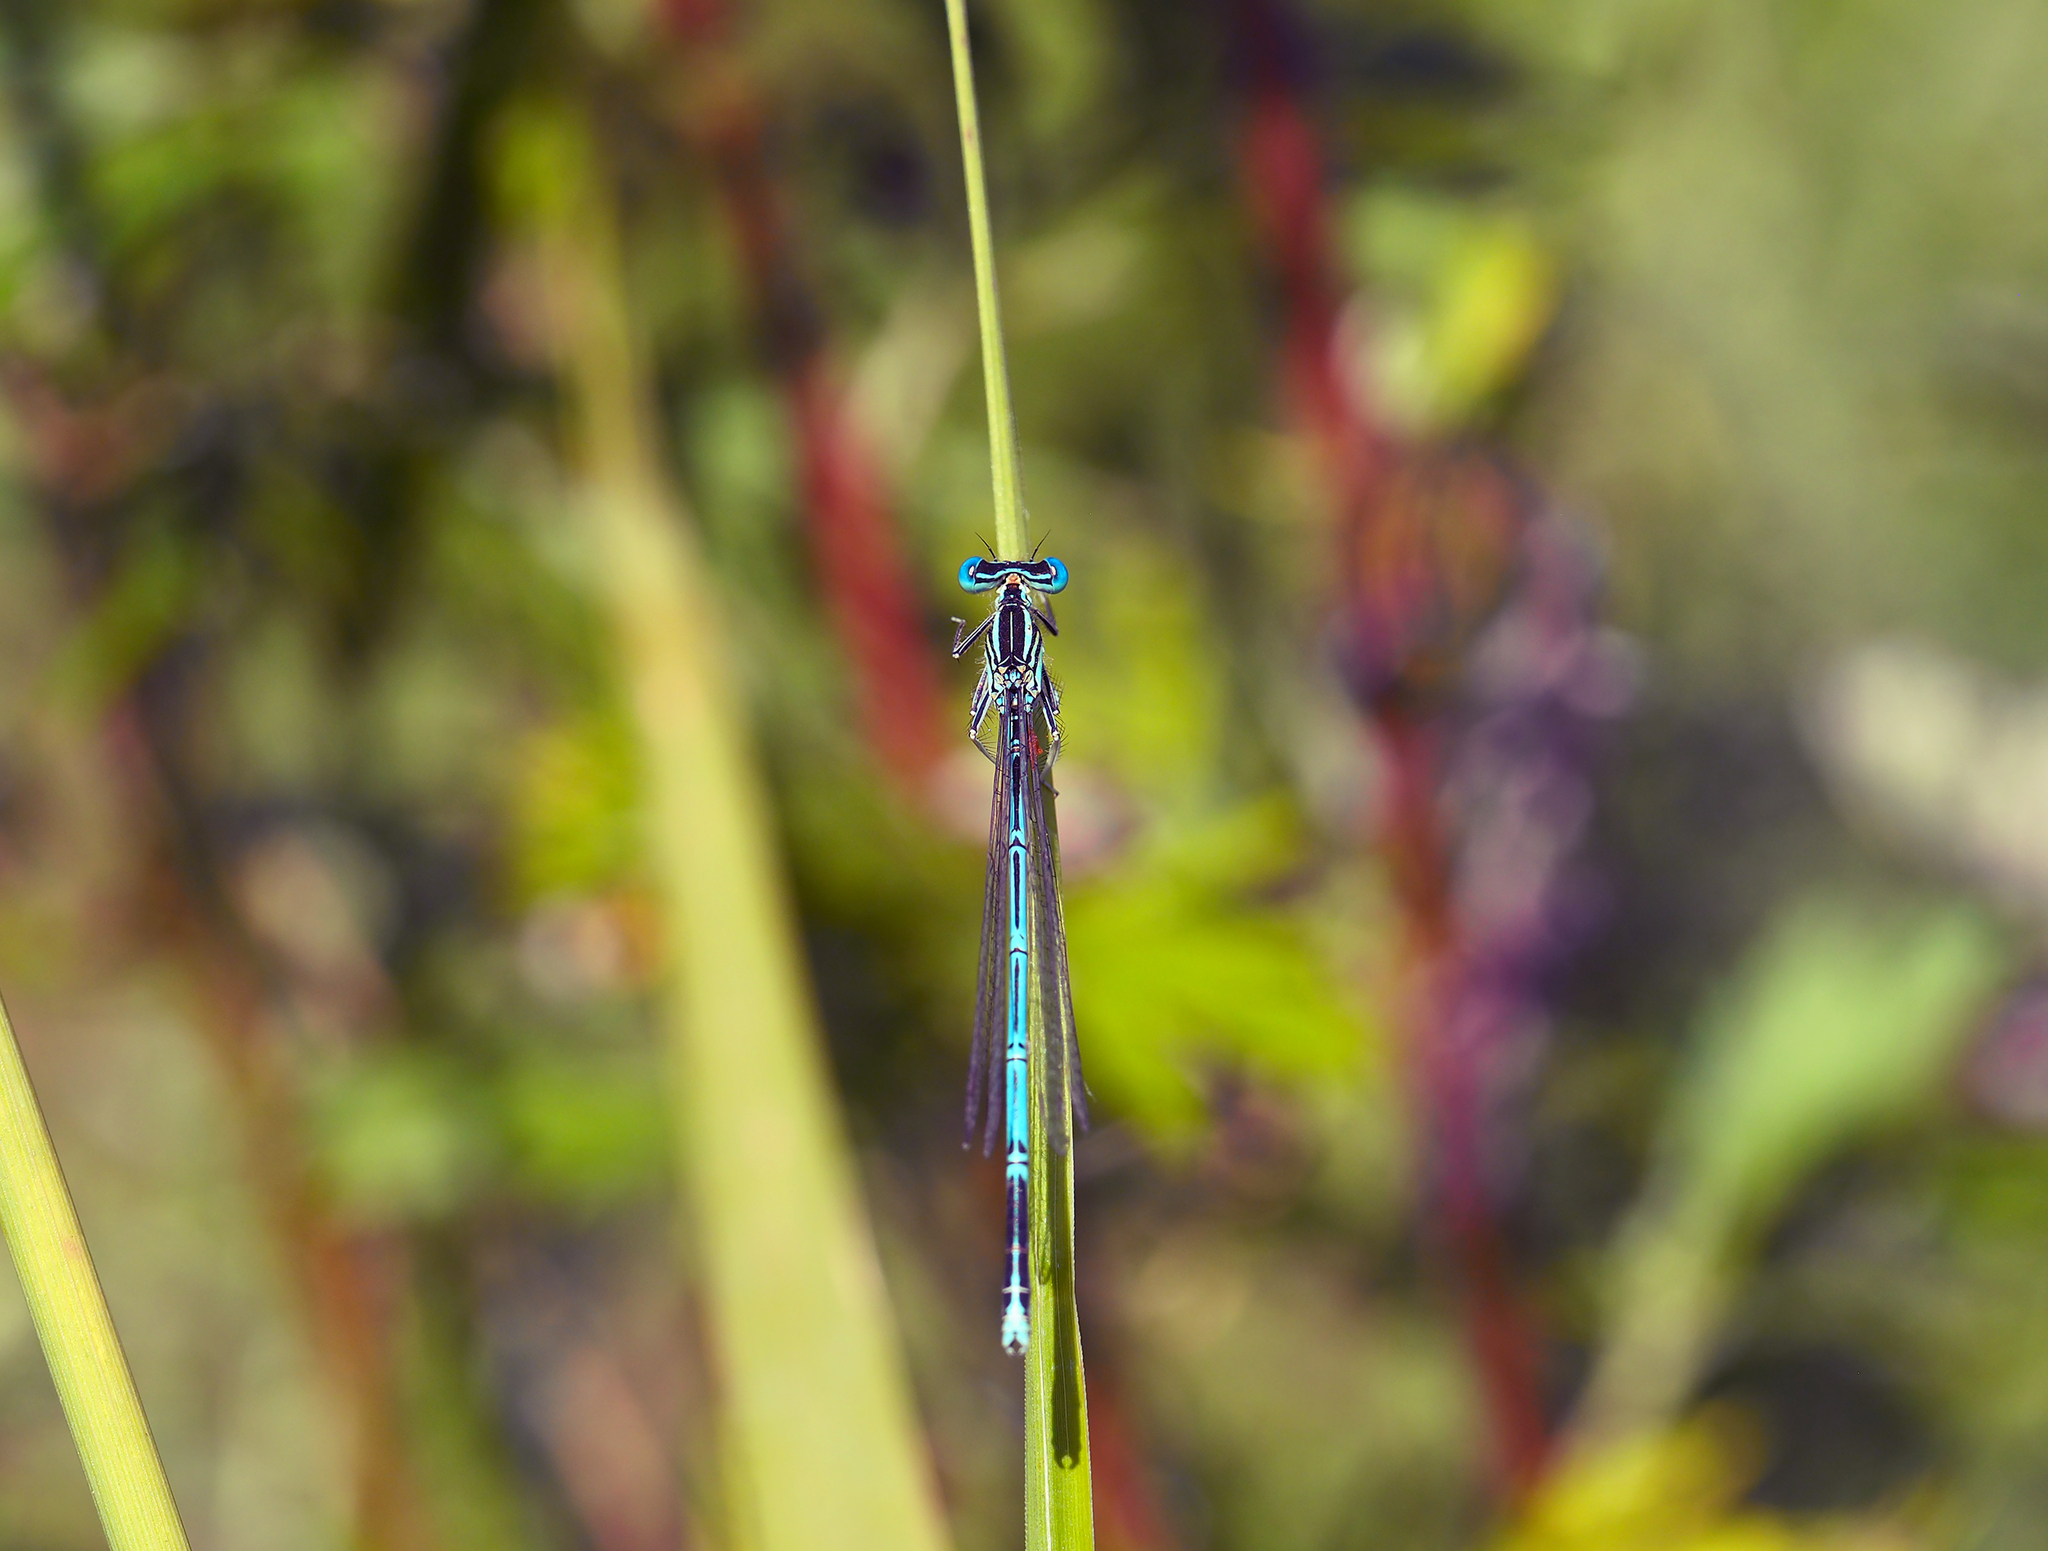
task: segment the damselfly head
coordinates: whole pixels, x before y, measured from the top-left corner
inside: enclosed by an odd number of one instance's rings
[[[1068,569],[1056,556],[1028,561],[1005,561],[976,557],[963,562],[959,572],[959,583],[963,590],[972,593],[986,592],[1005,585],[1023,586],[1047,594],[1059,592],[1067,585]]]

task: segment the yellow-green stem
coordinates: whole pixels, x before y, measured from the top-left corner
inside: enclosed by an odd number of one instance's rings
[[[1072,1306],[1073,1275],[1059,1276],[1052,1270],[1055,1256],[1073,1259],[1074,1180],[1072,1152],[1056,1153],[1049,1147],[1044,1112],[1034,1105],[1032,1123],[1035,1178],[1031,1207],[1033,1340],[1026,1356],[1026,1551],[1093,1551],[1092,1462],[1088,1439],[1085,1372],[1078,1327],[1078,1311]],[[1080,1454],[1072,1465],[1060,1465],[1053,1448],[1058,1322],[1071,1322],[1078,1405]],[[1045,1058],[1042,1010],[1034,977],[1029,1060],[1037,1071]],[[1053,1078],[1054,1104],[1072,1104],[1062,1074]],[[1050,819],[1051,793],[1046,794]]]
[[[1078,1315],[1071,1302],[1073,1278],[1052,1275],[1053,1257],[1072,1261],[1074,1181],[1072,1151],[1055,1153],[1047,1144],[1043,1116],[1034,1105],[1031,1278],[1034,1331],[1026,1361],[1026,1551],[1092,1551],[1092,1481]],[[1019,456],[997,292],[979,120],[964,0],[946,0],[974,266],[990,439],[997,555],[1020,560],[1030,555],[1027,515],[1022,502]],[[1060,1465],[1053,1449],[1056,1323],[1070,1320],[1079,1404],[1080,1454],[1072,1465]],[[1028,1060],[1034,1073],[1045,1071],[1044,1021],[1034,978]],[[1058,844],[1054,794],[1048,787],[1044,798],[1051,844]],[[1065,1105],[1065,1072],[1051,1083]]]
[[[112,1551],[186,1551],[187,1540],[38,1104],[4,1008],[0,1006],[0,1223]]]
[[[832,1093],[774,840],[774,827],[725,654],[718,601],[693,540],[688,511],[661,464],[652,402],[627,313],[613,204],[585,124],[565,110],[527,127],[528,196],[536,201],[595,572],[609,610],[641,745],[651,867],[661,890],[672,966],[666,1019],[680,1168],[719,1383],[724,1543],[741,1551],[818,1551],[826,1546],[938,1551],[947,1543],[846,1138]]]
[[[962,145],[989,428],[997,554],[1004,559],[1025,559],[1029,553],[1028,522],[1022,499],[1018,449],[995,276],[986,183],[964,0],[946,0],[954,81]]]

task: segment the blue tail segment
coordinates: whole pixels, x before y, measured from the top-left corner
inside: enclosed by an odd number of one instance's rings
[[[1002,787],[1007,797],[1008,814],[1005,863],[1007,874],[1007,986],[1005,1031],[1005,1082],[1007,1218],[1009,1280],[1004,1293],[1003,1343],[1006,1350],[1022,1353],[1029,1343],[1030,1129],[1029,1017],[1030,951],[1030,860],[1024,789],[1029,776],[1022,718],[1006,715],[1003,719],[1004,754]]]
[[[1031,1330],[1030,1281],[1027,1257],[1030,1232],[1028,1164],[1012,1167],[1007,1180],[1007,1268],[1001,1329],[1002,1346],[1006,1352],[1021,1355],[1028,1350]]]

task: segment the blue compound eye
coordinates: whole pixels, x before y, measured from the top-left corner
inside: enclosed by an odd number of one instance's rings
[[[1031,561],[1009,561],[978,557],[963,562],[958,573],[961,589],[971,593],[987,592],[1014,580],[1043,593],[1059,592],[1067,585],[1068,571],[1063,562],[1053,557]]]

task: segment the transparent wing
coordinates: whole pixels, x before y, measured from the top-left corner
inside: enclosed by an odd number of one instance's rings
[[[1051,1145],[1059,1154],[1067,1152],[1075,1122],[1085,1131],[1089,1122],[1074,1022],[1061,891],[1056,812],[1047,802],[1047,777],[1034,734],[1032,767],[1026,801],[1032,859],[1033,922],[1046,1055],[1039,1093]]]
[[[981,1128],[984,1156],[992,1153],[1001,1123],[1002,1099],[1002,1048],[1005,1042],[1003,982],[1006,973],[1005,924],[1009,915],[1004,817],[1007,806],[1004,775],[999,763],[990,818],[978,987],[965,1100],[965,1144],[972,1145],[977,1128]]]

